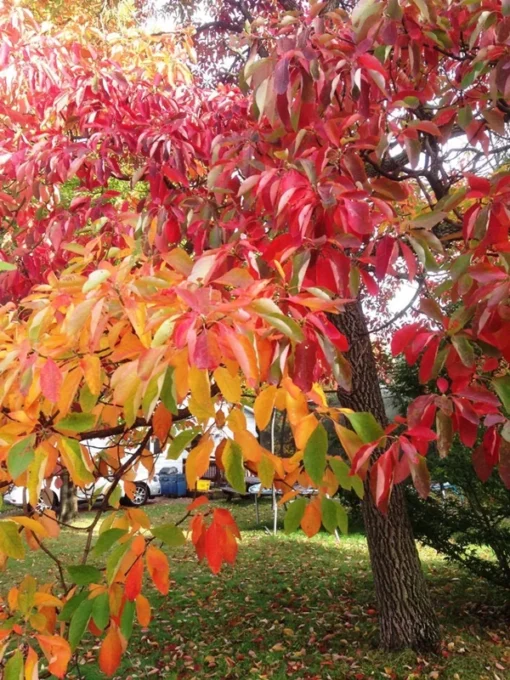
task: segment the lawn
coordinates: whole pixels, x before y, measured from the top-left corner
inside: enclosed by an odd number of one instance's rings
[[[149,630],[136,628],[116,678],[126,680],[155,677],[171,680],[214,679],[330,679],[361,680],[365,678],[450,678],[454,680],[503,680],[510,677],[510,639],[504,613],[505,594],[446,563],[431,550],[420,550],[445,635],[443,653],[440,657],[422,658],[410,651],[387,655],[377,650],[377,625],[374,595],[365,539],[359,535],[343,536],[338,543],[324,533],[310,540],[297,533],[287,537],[280,531],[275,538],[262,528],[272,524],[269,504],[261,503],[261,526],[255,526],[254,505],[236,501],[229,505],[244,535],[237,564],[214,577],[204,564],[198,564],[190,547],[171,550],[172,588],[167,598],[150,589],[150,599],[157,614]],[[2,592],[26,570],[38,575],[43,583],[55,579],[53,565],[44,554],[31,552],[23,564],[11,563],[9,570],[0,575],[0,588]],[[86,639],[78,670],[74,665],[67,677],[94,680],[104,677],[98,670],[93,638]],[[147,507],[147,513],[169,523],[183,516],[184,505],[178,502],[164,501]],[[53,547],[72,561],[84,538],[67,530],[65,538]],[[82,513],[79,521],[85,523],[89,516]]]

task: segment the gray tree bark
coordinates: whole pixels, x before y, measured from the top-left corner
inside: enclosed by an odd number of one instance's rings
[[[376,507],[369,488],[369,475],[365,483],[365,493],[362,506],[376,594],[380,627],[380,642],[383,648],[392,650],[409,647],[421,652],[438,652],[440,643],[439,624],[431,602],[411,527],[402,486],[396,486],[392,491],[387,515],[383,515]],[[383,399],[378,378],[376,364],[364,314],[360,302],[347,304],[345,311],[332,319],[337,327],[349,339],[350,349],[346,357],[351,363],[353,374],[352,391],[348,393],[339,388],[338,394],[341,405],[357,411],[369,411],[384,426],[387,422]]]

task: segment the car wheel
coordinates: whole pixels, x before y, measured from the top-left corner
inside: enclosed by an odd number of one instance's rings
[[[149,495],[148,488],[145,484],[141,483],[136,483],[135,490],[132,498],[127,498],[126,501],[128,505],[137,506],[141,506],[146,504]]]

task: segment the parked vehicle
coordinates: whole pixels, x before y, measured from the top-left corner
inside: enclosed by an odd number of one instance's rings
[[[132,499],[123,494],[122,502],[136,506],[142,506],[150,499],[161,495],[161,486],[159,476],[163,469],[168,474],[169,470],[176,474],[183,474],[185,470],[185,462],[190,450],[185,450],[177,460],[167,460],[165,451],[160,451],[155,441],[150,443],[153,465],[150,469],[139,464],[134,481],[136,486]],[[77,488],[77,495],[78,503],[92,504],[101,500],[114,478],[98,478],[95,483],[84,488]],[[61,480],[57,477],[52,479],[51,484],[43,488],[41,492],[38,506],[55,509],[59,506],[61,493],[60,488]],[[25,502],[25,488],[13,485],[4,496],[4,502],[21,508]],[[220,429],[214,425],[211,431],[216,447],[224,437],[234,435],[227,426]],[[105,445],[104,440],[97,439],[83,442],[88,448],[93,457],[97,456],[103,449]],[[248,407],[244,407],[244,412],[247,422],[248,431],[257,436],[257,432],[253,410]],[[211,457],[211,465],[208,472],[217,471],[214,454]],[[124,494],[124,483],[121,479],[119,484]],[[210,474],[206,473],[205,478],[212,479]],[[125,459],[130,455],[128,450]],[[249,481],[254,481],[250,476]]]
[[[167,461],[163,453],[155,454],[153,458],[153,467],[149,470],[141,464],[138,468],[135,480],[135,490],[132,498],[129,498],[124,494],[122,499],[124,503],[136,506],[144,505],[149,499],[161,495],[161,489],[159,475],[162,470],[168,470],[172,465],[172,461]],[[99,478],[95,483],[83,488],[77,488],[77,499],[80,504],[91,504],[101,500],[111,483],[113,478]],[[57,509],[60,503],[61,487],[59,478],[53,478],[50,485],[41,490],[38,507]],[[25,502],[25,487],[12,486],[4,496],[4,502],[21,508]],[[124,485],[121,479],[120,486],[124,492]]]

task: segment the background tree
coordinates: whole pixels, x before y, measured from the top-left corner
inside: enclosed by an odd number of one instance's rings
[[[510,586],[509,522],[510,516],[510,494],[499,475],[490,472],[486,480],[486,470],[483,464],[482,442],[478,439],[474,451],[464,446],[456,436],[448,456],[441,458],[434,446],[428,454],[428,465],[433,482],[440,486],[432,496],[425,500],[420,499],[411,491],[407,494],[411,509],[410,515],[416,537],[421,541],[439,551],[449,559],[460,563],[475,574],[506,588]],[[426,387],[419,382],[417,368],[400,359],[394,362],[391,381],[388,386],[389,391],[404,415],[409,405],[417,396],[425,394]],[[474,458],[475,466],[482,465],[478,476],[474,466],[466,465],[466,459]],[[492,554],[487,554],[487,546],[492,550]]]

